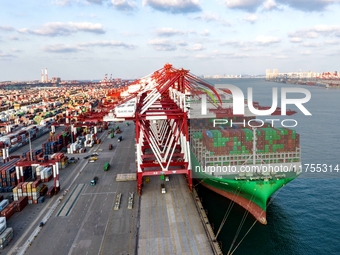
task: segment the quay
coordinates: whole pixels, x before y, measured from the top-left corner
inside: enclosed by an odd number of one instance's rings
[[[61,184],[61,191],[58,195],[48,199],[43,204],[35,205],[28,205],[23,212],[15,214],[8,222],[8,226],[14,226],[14,238],[4,252],[8,254],[49,254],[53,255],[66,254],[130,255],[167,254],[171,255],[182,254],[221,254],[212,232],[206,217],[199,213],[202,208],[195,195],[190,192],[186,184],[185,177],[181,175],[170,176],[169,181],[162,180],[159,176],[150,177],[149,181],[144,183],[143,196],[138,196],[137,187],[135,177],[136,170],[135,155],[135,131],[133,125],[126,126],[121,123],[117,123],[120,127],[124,138],[122,142],[117,142],[117,137],[111,139],[106,130],[101,133],[101,144],[97,144],[86,153],[69,155],[81,158],[79,162],[61,170],[60,176]],[[90,163],[84,156],[95,152],[99,154],[97,161]],[[39,232],[35,234],[39,222],[46,218],[47,214],[49,217]],[[90,181],[94,176],[98,176],[98,184],[90,187]],[[103,170],[104,162],[110,162],[110,168],[107,172]],[[161,193],[161,183],[165,184],[166,193]],[[116,207],[116,199],[119,194],[119,208]],[[33,147],[38,146],[40,140],[34,142]],[[113,150],[108,150],[109,144],[113,144]]]
[[[192,196],[186,184],[184,176],[180,175],[174,175],[169,177],[169,181],[165,182],[166,193],[162,195],[160,187],[163,182],[158,176],[150,178],[150,183],[144,184],[141,199],[140,225],[138,241],[138,254],[142,255],[175,254],[203,254],[201,255],[213,254],[211,246],[211,241],[207,236],[203,224],[206,224],[207,218],[203,223],[199,215]]]

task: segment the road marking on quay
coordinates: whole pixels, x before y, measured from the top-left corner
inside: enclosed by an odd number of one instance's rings
[[[168,217],[166,217],[167,216],[166,212],[165,212],[167,208],[166,198],[167,194],[165,194],[165,199],[162,200],[162,205],[161,207],[162,211],[161,212],[164,218],[165,216],[168,221],[162,221],[163,229],[163,233],[164,239],[163,239],[165,242],[166,254],[172,254],[169,252],[169,248],[168,243],[166,239],[168,239],[167,232],[167,228],[166,226],[168,225],[169,221]],[[165,201],[165,205],[164,203]]]
[[[68,255],[72,255],[73,253],[74,247],[75,249],[78,245],[78,240],[84,226],[85,224],[87,228],[88,227],[88,223],[87,222],[89,218],[91,213],[89,208],[79,229],[78,228],[78,232],[73,242],[69,251]],[[91,207],[96,199],[96,196],[93,196],[90,206]]]
[[[112,218],[114,214],[114,201],[111,202],[113,202],[112,205],[110,215],[105,227],[104,233],[100,246],[99,250],[98,255],[102,255],[103,253],[104,248],[106,240],[106,236],[108,231],[109,226],[110,227],[112,220]],[[119,182],[116,189],[116,193],[119,187]]]
[[[96,192],[98,193],[92,192],[94,193],[84,193],[81,195],[103,195],[114,194],[117,192]]]
[[[68,216],[75,203],[79,197],[80,194],[84,188],[85,184],[77,184],[75,188],[74,188],[72,192],[67,199],[64,204],[59,211],[56,216],[60,217],[61,216]]]

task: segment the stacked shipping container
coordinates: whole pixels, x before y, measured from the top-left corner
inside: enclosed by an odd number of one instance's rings
[[[247,128],[237,129],[219,129],[204,130],[203,132],[195,132],[193,137],[202,139],[204,145],[211,153],[211,155],[243,155],[252,153],[253,149],[253,131]],[[256,152],[259,153],[286,152],[295,151],[299,145],[300,139],[295,130],[284,128],[274,128],[269,127],[265,128],[257,128],[256,133]]]
[[[15,168],[15,164],[20,160],[16,158],[15,158],[4,164],[0,167],[0,192],[11,192],[11,190],[9,191],[7,189],[15,186],[17,182]]]
[[[6,247],[13,237],[13,228],[7,228],[6,217],[0,217],[0,250],[2,250]]]
[[[12,239],[13,237],[13,228],[7,228],[0,236],[0,249],[3,250],[8,244]]]
[[[32,159],[33,161],[37,161],[37,157],[42,151],[42,149],[37,149],[33,150],[29,150],[24,153],[23,152],[22,158],[28,160],[26,161],[31,161],[31,153],[32,155]]]
[[[39,184],[42,182],[39,180],[37,180],[33,182],[22,182],[17,185],[13,190],[13,197],[14,201],[19,201],[17,202],[21,205],[25,204],[25,202],[23,202],[24,197],[28,198],[27,199],[27,203],[30,204],[37,204],[40,197],[40,192],[42,188]]]
[[[47,140],[47,142],[56,142],[56,150],[59,151],[63,148],[61,147],[66,147],[70,142],[71,141],[70,136],[71,135],[67,132],[61,132],[61,133],[50,136]]]
[[[9,200],[5,199],[4,200],[0,202],[0,212],[1,210],[0,214],[1,216],[6,218],[7,221],[14,213],[15,212],[14,203],[9,204]]]

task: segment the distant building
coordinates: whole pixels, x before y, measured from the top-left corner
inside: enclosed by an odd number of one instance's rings
[[[320,75],[320,73],[312,72],[313,71],[303,72],[291,72],[279,73],[277,69],[273,69],[273,73],[271,70],[272,69],[266,69],[266,80],[277,79],[285,78],[286,79],[309,79],[318,78]]]
[[[61,82],[61,78],[59,77],[52,77],[51,82],[52,83],[60,83]]]
[[[277,78],[278,72],[278,70],[277,69],[273,69],[273,72],[271,72],[271,69],[266,69],[266,79],[268,80]]]

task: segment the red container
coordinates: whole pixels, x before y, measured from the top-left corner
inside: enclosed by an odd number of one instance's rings
[[[34,181],[32,185],[32,188],[37,188],[38,186],[41,182],[40,178],[39,180]]]
[[[1,216],[6,217],[6,220],[9,220],[10,217],[13,216],[13,215],[15,211],[14,205],[13,207],[7,207],[1,212]]]

